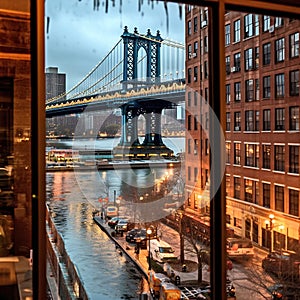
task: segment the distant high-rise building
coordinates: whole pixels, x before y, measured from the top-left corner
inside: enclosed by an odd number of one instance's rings
[[[56,67],[49,67],[47,68],[46,69],[45,77],[46,83],[46,101],[52,98],[65,93],[66,91],[66,74],[62,73],[58,73],[58,68]],[[65,99],[65,96],[64,98],[61,99]]]

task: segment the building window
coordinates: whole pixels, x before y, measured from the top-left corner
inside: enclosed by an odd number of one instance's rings
[[[207,79],[208,77],[208,63],[206,60],[204,63],[204,78]]]
[[[198,98],[198,94],[195,90],[194,92],[194,105],[197,106]]]
[[[188,100],[187,105],[190,106],[191,106],[191,93],[189,90],[188,95]]]
[[[234,177],[234,198],[239,199],[240,199],[241,182],[241,178],[239,177]]]
[[[239,52],[240,53],[235,53],[234,56],[234,69],[233,69],[235,72],[240,71],[241,65],[241,53]]]
[[[284,25],[284,22],[283,18],[279,17],[275,17],[275,24],[274,24],[276,28],[280,27]]]
[[[237,103],[237,101],[241,101],[241,83],[239,82],[235,82],[234,85],[234,99]]]
[[[270,82],[271,80],[270,76],[267,76],[263,77],[263,98],[268,99],[270,98],[271,94],[271,82]]]
[[[208,53],[208,36],[205,36],[204,39],[204,53]]]
[[[284,187],[282,186],[275,185],[275,210],[277,211],[284,212]]]
[[[270,131],[271,129],[271,113],[270,109],[266,109],[264,110],[263,111],[263,131]]]
[[[247,110],[249,111],[245,111],[245,131],[254,131],[254,111],[252,110]]]
[[[226,84],[226,104],[230,104],[230,97],[231,95],[230,92],[231,94],[230,89],[230,84]]]
[[[254,49],[250,48],[244,51],[246,52],[244,52],[245,58],[245,69],[246,71],[254,69],[253,68],[253,50]]]
[[[271,147],[272,146],[263,144],[262,146],[263,156],[263,166],[261,166],[265,169],[270,169],[270,165],[271,151]]]
[[[274,169],[275,171],[279,171],[284,172],[285,168],[284,159],[285,154],[285,150],[284,146],[279,145],[275,145],[274,148],[274,156],[275,154],[274,161]]]
[[[289,75],[290,83],[289,81],[290,91],[290,96],[299,96],[299,70],[293,70],[295,71],[290,71],[290,77]]]
[[[260,88],[259,79],[255,79],[255,100],[259,100],[260,98],[260,93],[259,95]]]
[[[188,78],[187,79],[188,83],[191,83],[192,73],[192,69],[190,68],[188,68]]]
[[[191,181],[191,168],[192,167],[188,166],[188,181]]]
[[[198,80],[198,66],[195,66],[194,69],[194,82],[197,82]]]
[[[270,16],[265,16],[264,14],[263,19],[263,32],[265,32],[269,30],[270,28]]]
[[[253,196],[255,195],[254,191],[253,180],[248,179],[244,179],[244,195],[245,201],[253,203],[253,198],[254,198]]]
[[[230,56],[226,56],[225,59],[225,66],[226,74],[229,75],[231,71],[230,66]]]
[[[231,144],[230,142],[226,142],[226,163],[229,164],[230,164],[230,154],[231,150],[230,152],[231,148]]]
[[[230,43],[230,24],[226,24],[225,27],[225,45],[229,45]]]
[[[241,31],[240,24],[240,19],[234,22],[234,42],[240,42]]]
[[[254,64],[254,68],[257,69],[259,68],[259,47],[255,47],[255,57]]]
[[[254,15],[254,32],[255,36],[259,35],[259,27],[260,29],[259,22],[259,15]]]
[[[191,130],[192,126],[192,116],[190,115],[188,115],[187,123],[189,124],[187,124],[188,130]]]
[[[289,39],[290,53],[290,58],[299,57],[299,32],[296,33],[292,34],[291,34]]]
[[[191,152],[191,139],[188,139],[188,149],[187,150],[189,155]]]
[[[198,176],[198,169],[196,166],[194,169],[194,182],[197,182]],[[196,204],[195,207],[196,209]]]
[[[263,183],[263,206],[266,208],[270,208],[270,184],[268,183]]]
[[[188,46],[188,58],[191,59],[192,57],[192,47],[190,43]]]
[[[241,112],[234,112],[234,131],[241,131]]]
[[[299,146],[295,145],[290,145],[289,148],[289,171],[290,173],[299,174]]]
[[[247,38],[252,37],[253,35],[253,26],[254,28],[253,19],[253,14],[249,14],[244,17],[244,37]]]
[[[245,144],[245,166],[254,167],[258,167],[259,155],[259,145],[255,144]]]
[[[191,35],[191,32],[192,24],[190,19],[188,22],[187,31],[188,31],[188,35]]]
[[[299,130],[299,106],[294,106],[296,107],[291,107],[290,106],[289,111],[290,117],[289,115],[290,128],[288,129],[293,130]]]
[[[231,116],[230,112],[227,112],[226,115],[226,131],[230,131],[230,120],[231,122],[230,117]]]
[[[194,32],[198,32],[198,18],[196,17],[194,17]]]
[[[208,88],[205,88],[204,91],[205,103],[207,103],[209,95],[209,93]]]
[[[281,38],[275,41],[275,63],[276,63],[284,61],[285,52],[284,49],[285,49],[284,44],[284,38]]]
[[[198,55],[198,41],[195,41],[194,44],[194,54],[193,52],[194,57],[197,57]]]
[[[194,117],[194,130],[198,130],[198,117],[196,114]]]
[[[284,97],[284,74],[282,73],[280,74],[276,74],[275,77],[275,98],[280,98]]]
[[[299,192],[300,191],[296,190],[289,189],[289,214],[293,215],[298,217],[299,215]]]
[[[234,164],[237,165],[241,165],[241,143],[234,143]]]
[[[246,99],[244,99],[248,102],[253,101],[254,99],[254,83],[253,79],[250,79],[245,81],[246,89]]]
[[[283,108],[278,108],[276,109],[275,110],[275,130],[284,130],[285,128],[285,109]]]
[[[209,155],[209,151],[210,147],[209,148],[209,143],[208,139],[205,139],[205,155]]]
[[[267,43],[263,45],[263,65],[269,65],[271,62],[271,43]]]
[[[255,111],[255,125],[254,129],[255,131],[259,131],[260,130],[259,126],[260,112],[261,111]]]

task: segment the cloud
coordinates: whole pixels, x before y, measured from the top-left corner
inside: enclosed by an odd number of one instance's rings
[[[46,3],[46,15],[49,19],[48,33],[46,27],[46,67],[54,66],[58,67],[60,72],[67,74],[67,88],[68,90],[77,83],[117,44],[123,32],[124,26],[128,26],[129,31],[133,32],[135,26],[140,34],[145,34],[149,28],[154,36],[159,29],[163,38],[167,38],[184,43],[184,20],[179,18],[179,11],[178,4],[168,3],[168,16],[166,13],[162,2],[154,2],[153,6],[145,4],[138,11],[138,1],[124,1],[121,9],[117,4],[114,8],[109,1],[108,13],[105,13],[105,8],[102,3],[98,10],[93,10],[94,0],[48,0]]]

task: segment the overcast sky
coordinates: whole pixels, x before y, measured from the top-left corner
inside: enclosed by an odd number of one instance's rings
[[[46,67],[58,67],[60,73],[67,73],[67,91],[81,80],[116,44],[119,40],[123,32],[124,26],[128,26],[129,31],[133,32],[135,26],[140,34],[146,34],[149,27],[152,34],[156,36],[156,30],[160,30],[162,38],[168,38],[184,44],[184,8],[180,19],[179,7],[178,4],[168,3],[168,18],[163,3],[154,1],[154,9],[148,4],[148,0],[144,0],[140,12],[138,9],[138,0],[130,0],[116,1],[116,7],[111,6],[113,1],[109,0],[108,14],[105,11],[104,0],[100,0],[100,5],[98,10],[93,8],[97,0],[46,0],[45,6],[46,22]],[[123,2],[121,8],[119,2]]]

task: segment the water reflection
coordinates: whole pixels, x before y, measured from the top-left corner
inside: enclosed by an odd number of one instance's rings
[[[85,194],[81,190],[73,172],[55,172],[47,174],[47,201],[53,213],[55,223],[65,242],[66,249],[71,259],[77,267],[89,297],[93,300],[130,299],[138,299],[137,292],[141,283],[141,275],[135,268],[131,262],[126,261],[125,257],[119,255],[115,250],[115,246],[111,241],[99,228],[92,220],[92,213],[95,202],[91,201],[92,198],[87,199]],[[90,174],[83,174],[80,180],[82,184],[89,185]],[[91,189],[90,193],[92,196],[93,192]]]

